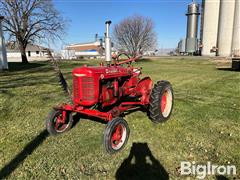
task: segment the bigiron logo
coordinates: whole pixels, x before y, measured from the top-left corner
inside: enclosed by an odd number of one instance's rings
[[[180,174],[183,175],[192,175],[197,176],[195,177],[199,179],[203,179],[208,175],[227,175],[231,176],[236,175],[237,171],[236,173],[237,170],[235,165],[220,165],[212,164],[212,163],[208,161],[207,164],[204,165],[200,164],[196,164],[196,162],[194,161],[190,162],[186,161],[182,161],[181,163],[180,170]]]

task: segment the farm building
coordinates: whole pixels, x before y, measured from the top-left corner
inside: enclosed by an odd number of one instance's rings
[[[65,59],[75,59],[81,57],[100,57],[103,51],[102,49],[101,42],[100,40],[95,40],[97,41],[85,43],[81,43],[73,44],[66,46],[64,50],[62,50],[62,58]]]
[[[186,38],[181,39],[178,44],[178,49],[181,54],[200,54],[204,56],[210,56],[233,57],[240,57],[240,19],[240,0],[223,1],[219,0],[211,1],[213,0],[202,0],[201,9],[199,4],[194,1],[188,5],[188,9],[186,14],[187,18]],[[201,18],[200,33],[198,30],[198,23],[200,14]],[[201,36],[198,39],[198,34]]]
[[[201,36],[202,46],[202,55],[211,56],[220,56],[227,57],[231,56],[236,57],[240,57],[240,24],[239,26],[240,20],[240,0],[225,1],[215,0],[217,1],[204,0],[202,5],[203,9],[202,14],[202,32]]]
[[[32,44],[28,44],[26,50],[26,54],[29,60],[39,60],[37,59],[46,60],[48,58],[48,54],[47,52],[49,49],[45,47],[38,45]],[[21,54],[18,45],[14,42],[9,42],[8,44],[7,42],[6,48],[8,61],[21,61]]]
[[[104,51],[105,45],[104,38],[100,38],[99,39],[98,34],[96,34],[93,42],[79,43],[67,45],[61,52],[62,59],[76,59],[85,57],[90,58],[104,58],[105,56],[105,49]],[[113,42],[112,45],[111,52],[115,54],[116,50],[113,45]]]
[[[211,1],[213,0],[202,0],[201,9],[199,4],[194,1],[188,5],[188,9],[186,14],[187,18],[186,38],[181,39],[178,44],[178,51],[180,55],[198,55],[214,57],[218,65],[216,66],[219,68],[231,68],[236,70],[240,68],[240,0],[233,0],[229,1],[219,0]],[[201,16],[200,33],[198,30],[198,21],[200,14]],[[198,38],[198,34],[201,36]]]

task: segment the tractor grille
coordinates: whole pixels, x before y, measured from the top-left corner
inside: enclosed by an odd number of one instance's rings
[[[89,101],[94,100],[94,81],[92,77],[78,77],[74,76],[73,79],[73,90],[74,98],[79,100],[82,101],[87,100]]]
[[[94,82],[92,77],[83,77],[82,80],[82,96],[83,100],[94,100]]]
[[[79,86],[80,82],[79,84],[80,80],[80,78],[74,76],[73,79],[73,94],[75,99],[80,99],[80,95]]]

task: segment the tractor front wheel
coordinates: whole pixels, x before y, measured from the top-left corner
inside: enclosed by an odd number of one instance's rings
[[[112,154],[117,152],[121,150],[126,144],[127,143],[130,131],[127,123],[123,118],[119,117],[112,119],[106,126],[104,133],[104,148],[106,149],[107,153]]]
[[[171,85],[168,81],[160,81],[155,84],[153,89],[152,90],[150,98],[149,111],[149,115],[151,120],[156,123],[163,122],[169,119],[170,116],[173,108],[173,99],[174,99],[172,86]]]
[[[50,135],[56,135],[65,132],[71,128],[73,123],[73,120],[72,113],[68,111],[59,110],[53,109],[49,114],[46,120],[46,128]]]

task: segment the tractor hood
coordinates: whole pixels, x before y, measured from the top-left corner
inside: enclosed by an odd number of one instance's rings
[[[114,66],[106,67],[102,66],[98,67],[91,66],[93,67],[82,66],[84,67],[75,68],[72,72],[73,76],[77,77],[94,76],[98,76],[102,79],[109,78],[119,77],[126,76],[131,76],[132,74],[132,68],[126,68],[119,66]]]

